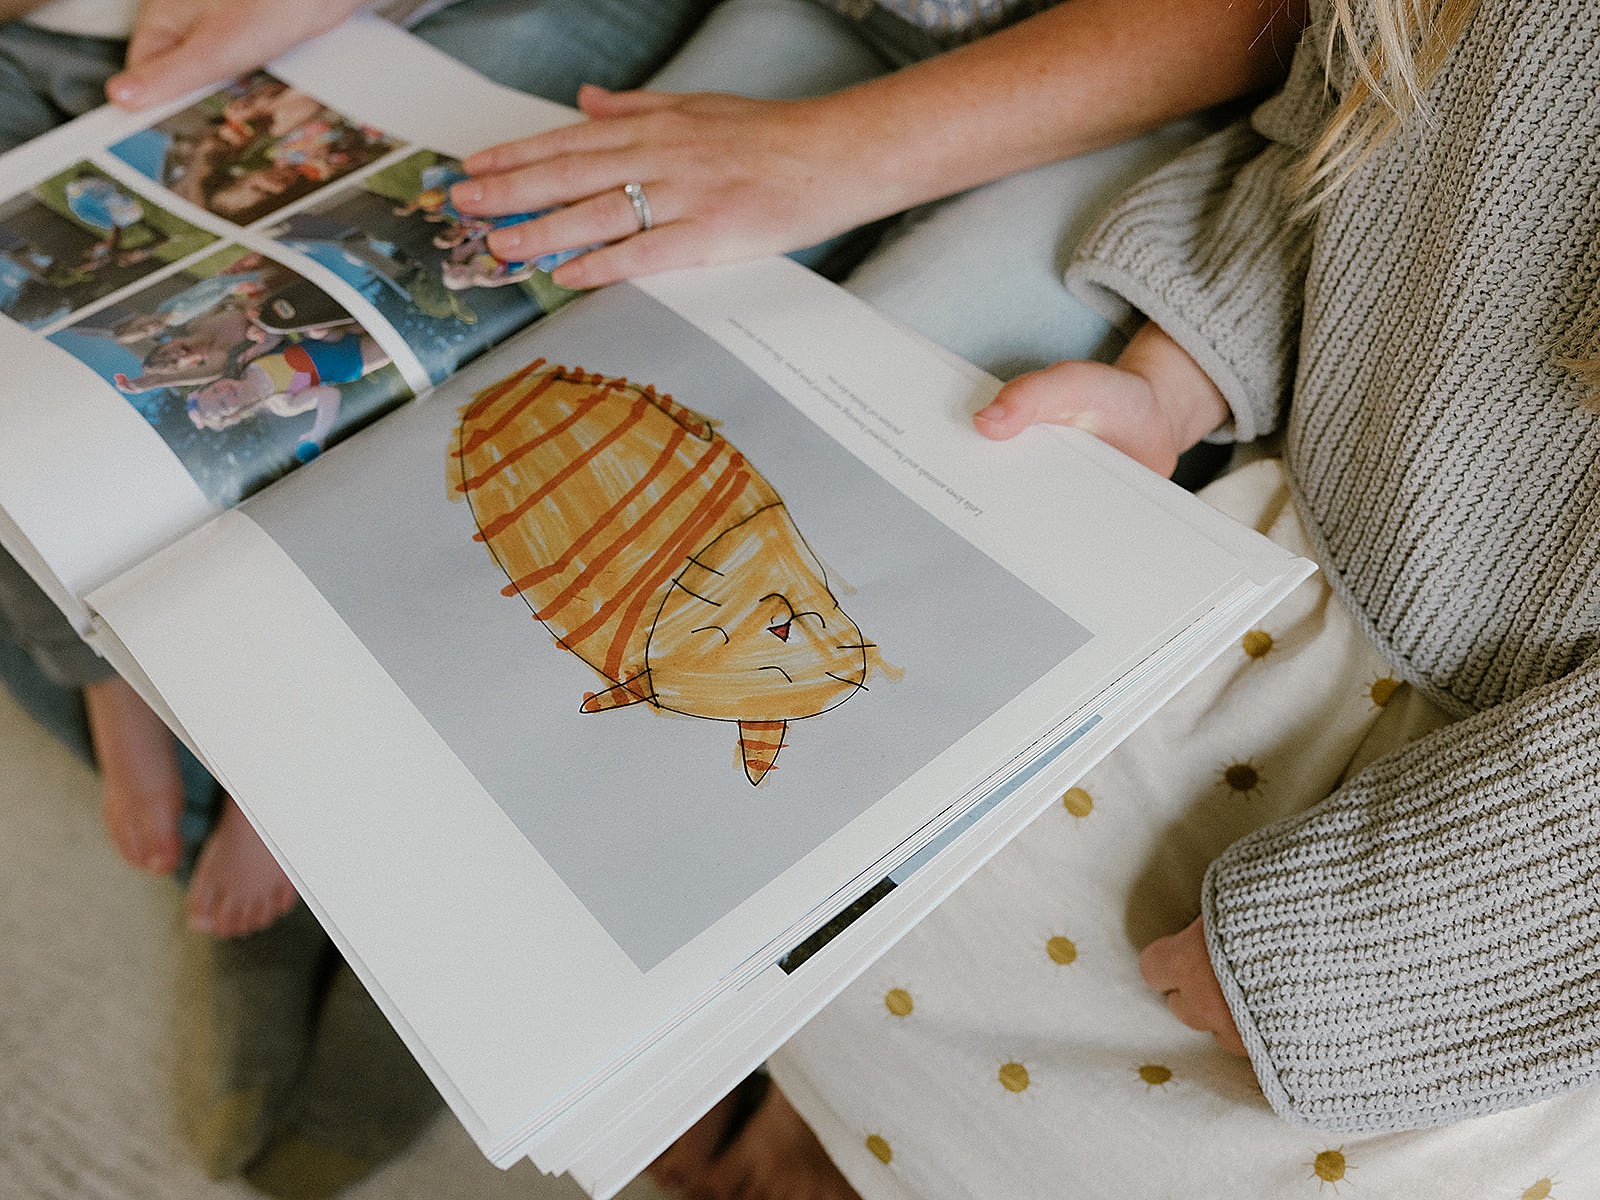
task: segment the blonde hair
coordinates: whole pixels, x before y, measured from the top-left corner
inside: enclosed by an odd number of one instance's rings
[[[1343,96],[1323,134],[1301,164],[1291,182],[1303,215],[1308,215],[1345,182],[1365,158],[1409,119],[1430,119],[1424,95],[1469,20],[1477,0],[1369,0],[1376,42],[1363,47],[1351,0],[1331,0],[1335,11],[1324,52],[1330,70],[1336,47],[1343,41],[1354,62],[1358,76]]]
[[[1299,199],[1296,215],[1307,218],[1352,175],[1363,160],[1410,119],[1431,120],[1424,95],[1469,21],[1478,0],[1368,0],[1376,36],[1375,45],[1362,47],[1351,0],[1330,0],[1336,13],[1323,51],[1330,76],[1334,52],[1342,40],[1354,60],[1358,77],[1343,97],[1320,138],[1290,178],[1291,194]],[[1583,406],[1600,412],[1600,355],[1555,356],[1555,364],[1576,374],[1586,386]]]
[[[1591,356],[1577,357],[1560,356],[1555,359],[1556,365],[1572,371],[1587,388],[1581,400],[1583,407],[1600,413],[1600,354]]]

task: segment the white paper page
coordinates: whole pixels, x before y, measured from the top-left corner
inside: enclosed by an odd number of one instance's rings
[[[963,422],[991,385],[784,263],[709,273],[686,322],[631,288],[608,289],[562,311],[467,370],[449,392],[392,415],[239,512],[230,513],[91,597],[283,860],[486,1151],[499,1162],[653,1037],[764,967],[905,853],[902,844],[1018,750],[1108,696],[1107,686],[1205,613],[1245,592],[1275,557],[1280,576],[1292,563],[1251,536],[1203,515],[1162,523],[1155,513],[1193,500],[1060,437],[1022,451],[983,442]],[[638,710],[580,715],[566,680],[594,677],[537,631],[448,499],[443,469],[459,405],[535,355],[654,384],[713,416],[781,493],[818,552],[856,586],[848,601],[904,672],[786,736],[782,772],[756,792],[736,769],[721,725]],[[899,431],[901,454],[874,437],[844,456],[807,418],[792,369],[821,380],[821,346],[834,360],[822,395],[856,396]],[[689,326],[724,330],[733,312],[779,369],[768,375],[699,342]],[[883,785],[837,813],[827,807],[876,770]],[[964,703],[972,714],[943,741],[917,743]],[[539,756],[582,745],[588,758],[552,768]],[[803,405],[793,412],[769,393],[772,384]],[[510,794],[533,779],[531,809]],[[479,725],[507,731],[474,743]]]

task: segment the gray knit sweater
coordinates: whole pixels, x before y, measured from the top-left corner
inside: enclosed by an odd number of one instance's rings
[[[1600,1081],[1600,414],[1580,405],[1586,386],[1557,359],[1600,355],[1600,5],[1591,0],[1484,0],[1428,96],[1434,112],[1382,146],[1309,224],[1286,222],[1285,171],[1315,138],[1353,72],[1340,57],[1324,72],[1327,0],[1313,0],[1313,21],[1280,95],[1140,185],[1085,243],[1068,279],[1114,317],[1148,314],[1201,362],[1226,395],[1240,440],[1282,429],[1290,478],[1328,579],[1400,674],[1463,719],[1363,771],[1307,815],[1237,842],[1210,868],[1202,901],[1212,959],[1269,1102],[1295,1123],[1360,1130],[1425,1126],[1528,1103]]]

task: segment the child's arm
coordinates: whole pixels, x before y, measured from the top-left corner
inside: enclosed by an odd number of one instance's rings
[[[262,406],[275,416],[288,417],[299,415],[315,409],[314,423],[301,437],[296,448],[296,457],[303,462],[315,457],[320,453],[337,420],[342,397],[338,387],[325,384],[315,384],[295,391],[274,393],[262,402]]]
[[[1031,424],[1050,423],[1082,428],[1164,476],[1172,473],[1180,454],[1229,419],[1230,411],[1220,391],[1189,354],[1152,322],[1147,322],[1134,336],[1113,366],[1088,361],[1067,361],[1008,382],[989,405],[973,417],[979,432],[1000,441],[1014,436]]]

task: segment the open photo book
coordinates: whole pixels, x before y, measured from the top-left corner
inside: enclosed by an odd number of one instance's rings
[[[136,685],[237,800],[484,1153],[501,1166],[524,1156],[607,1197],[1306,575],[1310,567],[1085,435],[1052,427],[993,444],[970,421],[999,384],[786,259],[665,274],[575,297],[550,282],[551,261],[498,263],[447,195],[464,153],[577,118],[576,113],[498,88],[376,18],[360,18],[257,73],[148,114],[101,110],[0,160],[0,537],[101,653]]]

